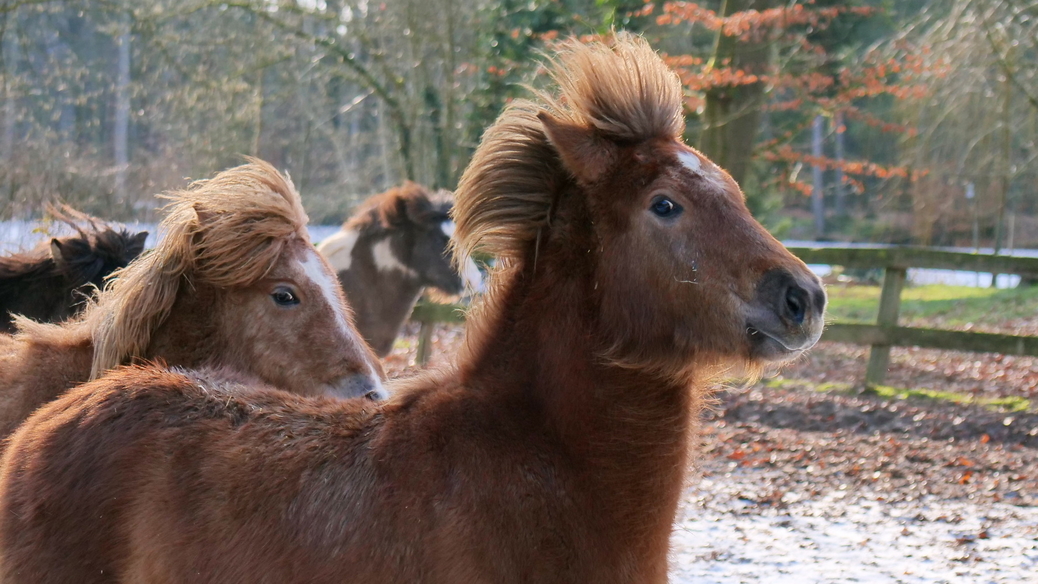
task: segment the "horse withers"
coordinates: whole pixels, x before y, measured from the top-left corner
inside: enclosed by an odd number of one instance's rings
[[[332,271],[308,239],[307,218],[292,183],[265,162],[253,160],[248,164],[230,169],[167,196],[171,201],[159,229],[163,235],[156,247],[121,270],[78,318],[60,325],[36,323],[18,316],[15,321],[17,332],[13,337],[0,336],[0,438],[5,437],[33,410],[67,390],[123,363],[151,361],[187,367],[222,367],[243,372],[282,389],[299,394],[385,397],[381,365],[353,328],[350,313]]]
[[[360,333],[381,358],[387,355],[419,298],[428,287],[441,298],[456,296],[467,291],[482,292],[482,277],[474,261],[466,255],[460,262],[460,272],[452,267],[450,243],[455,227],[449,215],[453,202],[448,191],[431,192],[417,183],[409,182],[367,199],[339,231],[318,244],[318,248],[336,271],[348,301],[354,311],[356,325]]]
[[[76,315],[84,308],[94,291],[102,288],[106,277],[116,270],[124,267],[143,252],[148,232],[133,233],[127,230],[108,225],[99,220],[65,207],[51,210],[55,219],[65,223],[74,229],[75,235],[53,238],[31,251],[0,257],[0,333],[14,333],[14,315],[20,315],[38,322],[60,322]]]
[[[341,401],[296,396],[215,372],[173,372],[152,368],[121,369],[42,408],[13,436],[0,468],[0,575],[5,583],[84,582],[534,583],[665,583],[669,540],[692,449],[690,444],[711,378],[738,370],[751,374],[802,355],[822,334],[825,293],[818,279],[750,216],[739,188],[725,172],[683,142],[681,83],[644,41],[621,34],[612,44],[565,42],[552,68],[560,95],[512,103],[485,134],[455,194],[456,245],[461,253],[481,249],[497,258],[488,292],[468,320],[465,344],[453,364],[395,384],[389,402]]]

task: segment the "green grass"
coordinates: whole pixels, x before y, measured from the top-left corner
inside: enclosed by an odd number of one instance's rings
[[[984,397],[978,398],[970,394],[915,388],[900,388],[880,385],[867,388],[863,393],[880,397],[886,399],[906,401],[911,400],[928,400],[936,402],[947,402],[963,405],[977,405],[996,412],[1010,413],[1031,411],[1031,400],[1017,396],[993,398]],[[833,382],[817,384],[806,380],[777,378],[767,380],[763,383],[770,388],[795,390],[806,389],[821,392],[831,392],[853,394],[858,392],[852,384]]]
[[[1030,410],[1030,400],[1017,396],[994,398],[977,398],[970,394],[964,394],[952,392],[923,389],[909,389],[878,385],[869,388],[865,391],[889,399],[897,399],[902,400],[917,399],[952,402],[963,405],[979,405],[988,409],[1001,412],[1021,412]]]
[[[1009,320],[1034,317],[1038,312],[1038,287],[1007,289],[978,288],[938,285],[906,287],[901,294],[900,320],[906,321],[915,320],[932,321],[944,327],[962,326],[971,323],[982,323],[990,327]],[[829,297],[827,322],[875,322],[880,294],[880,286],[830,286],[827,290]]]

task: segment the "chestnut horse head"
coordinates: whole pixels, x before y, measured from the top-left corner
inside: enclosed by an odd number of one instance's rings
[[[825,294],[817,277],[752,218],[739,187],[724,170],[681,140],[684,128],[681,84],[644,41],[622,35],[614,45],[569,43],[563,46],[552,71],[561,95],[541,94],[542,104],[520,101],[511,106],[487,132],[457,191],[455,213],[459,251],[467,254],[479,249],[497,257],[509,272],[523,272],[553,287],[573,277],[584,280],[600,358],[627,367],[644,367],[679,375],[687,364],[743,365],[752,376],[766,363],[786,361],[814,344],[822,331]]]
[[[349,303],[357,313],[357,330],[381,357],[391,352],[393,343],[421,295],[427,288],[436,296],[456,296],[467,290],[482,291],[482,279],[478,268],[471,258],[463,258],[458,271],[452,266],[449,244],[455,226],[448,213],[454,203],[448,191],[431,192],[417,183],[408,182],[367,199],[339,231],[319,244],[318,248],[337,272]]]
[[[372,394],[383,398],[381,367],[352,326],[352,317],[332,271],[311,243],[306,228],[307,218],[293,184],[267,163],[252,159],[248,164],[218,173],[214,178],[195,182],[186,189],[165,196],[172,201],[159,228],[162,237],[156,248],[121,271],[83,317],[92,325],[94,350],[91,378],[130,360],[158,358],[172,365],[227,367],[250,374],[270,384],[300,394],[328,392],[345,396]]]

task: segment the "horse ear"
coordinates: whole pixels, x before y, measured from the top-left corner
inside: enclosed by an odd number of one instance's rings
[[[406,209],[407,217],[414,223],[419,224],[427,222],[432,215],[434,211],[433,205],[429,199],[425,197],[418,197],[407,200],[406,204]]]
[[[149,234],[149,231],[141,231],[129,239],[126,250],[128,258],[132,258],[141,254],[144,249],[146,240]]]
[[[591,184],[601,179],[617,160],[617,147],[613,142],[598,135],[593,128],[587,128],[558,120],[545,112],[540,112],[537,117],[542,123],[546,135],[559,154],[565,167],[583,184]]]
[[[58,238],[52,238],[50,242],[50,250],[53,260],[59,264],[65,262],[65,255],[66,251],[65,246]]]

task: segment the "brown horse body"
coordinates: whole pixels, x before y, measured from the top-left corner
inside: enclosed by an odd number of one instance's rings
[[[395,340],[424,290],[429,287],[446,296],[459,295],[466,287],[480,292],[482,284],[478,267],[468,256],[460,262],[461,275],[451,265],[449,243],[455,226],[449,215],[452,203],[448,192],[432,193],[412,181],[368,199],[338,232],[320,243],[317,247],[337,273],[348,302],[354,311],[357,329],[380,357],[389,354]]]
[[[750,217],[737,187],[725,173],[681,143],[681,91],[677,80],[644,42],[622,36],[613,46],[567,44],[555,71],[563,97],[511,106],[485,136],[457,192],[458,243],[463,253],[479,245],[500,259],[485,301],[469,320],[466,345],[455,367],[405,381],[388,403],[322,401],[220,379],[221,375],[126,369],[71,392],[33,417],[14,436],[0,472],[0,575],[4,582],[495,582],[666,582],[668,542],[689,459],[689,440],[707,378],[733,366],[752,371],[799,355],[820,336],[825,296],[816,278]]]
[[[328,393],[351,397],[375,391],[382,397],[380,365],[349,323],[350,315],[330,269],[307,238],[306,219],[293,186],[270,166],[259,161],[227,171],[173,195],[169,213],[159,229],[165,234],[156,249],[129,265],[78,319],[58,326],[17,319],[17,335],[0,337],[0,438],[5,437],[34,410],[67,390],[125,362],[156,361],[187,367],[215,366],[239,371],[291,392],[312,395]]]
[[[21,315],[39,322],[61,322],[75,315],[85,307],[93,290],[103,286],[105,278],[114,271],[124,267],[143,251],[147,232],[134,233],[104,225],[82,214],[67,210],[56,218],[67,223],[77,231],[76,235],[54,238],[32,251],[0,258],[0,333],[14,333],[13,316]]]

